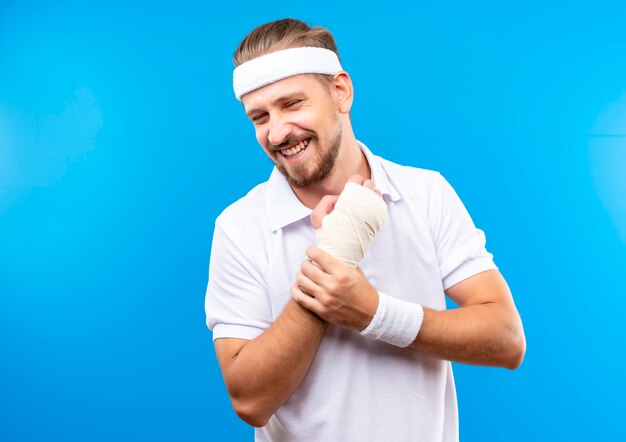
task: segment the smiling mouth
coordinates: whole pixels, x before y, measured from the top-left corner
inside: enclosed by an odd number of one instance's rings
[[[308,146],[310,142],[311,138],[307,138],[302,140],[298,143],[287,148],[280,149],[281,154],[288,159],[294,158],[303,152]]]

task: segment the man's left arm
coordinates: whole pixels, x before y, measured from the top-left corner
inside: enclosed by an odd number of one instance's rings
[[[424,317],[418,336],[409,348],[437,358],[475,365],[496,366],[514,369],[520,366],[524,357],[526,346],[524,331],[521,320],[516,308],[508,285],[498,270],[488,270],[472,276],[449,288],[445,294],[460,306],[443,312],[424,308]]]
[[[487,270],[470,277],[447,289],[446,294],[460,306],[452,310],[438,311],[424,308],[424,317],[417,337],[407,348],[435,357],[468,364],[505,367],[511,369],[517,368],[523,360],[526,345],[522,324],[507,284],[498,270]],[[309,247],[306,252],[311,261],[305,261],[297,275],[294,293],[294,299],[303,306],[331,323],[361,331],[369,325],[378,307],[379,296],[377,291],[369,282],[360,269],[350,269],[317,247]]]

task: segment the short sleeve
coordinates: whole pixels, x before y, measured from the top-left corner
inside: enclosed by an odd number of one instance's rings
[[[212,244],[209,268],[209,277],[205,301],[206,320],[208,328],[213,331],[213,339],[225,338],[254,339],[270,326],[272,321],[267,292],[261,273],[247,253],[245,245],[225,233],[224,229],[216,223]]]
[[[476,227],[462,202],[450,184],[441,175],[437,173],[435,185],[429,199],[429,222],[434,242],[444,289],[444,291],[461,281],[483,271],[498,268],[493,261],[493,255],[485,249],[486,241],[484,232]]]

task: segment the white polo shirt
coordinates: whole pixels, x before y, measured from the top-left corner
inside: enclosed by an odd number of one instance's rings
[[[451,363],[410,350],[363,337],[356,331],[330,325],[308,372],[298,389],[274,415],[265,427],[256,429],[256,441],[458,441],[458,413]],[[497,268],[485,247],[485,236],[474,224],[454,190],[438,172],[398,165],[373,155],[365,145],[360,144],[371,169],[372,176],[388,207],[388,221],[378,233],[360,265],[365,275],[375,288],[389,295],[438,310],[446,310],[444,290],[469,277],[483,271]],[[302,205],[278,170],[274,169],[268,181],[255,187],[245,196],[230,206],[217,218],[211,254],[206,302],[207,325],[213,332],[213,339],[226,338],[255,339],[276,320],[290,297],[290,289],[308,246],[316,243],[309,217],[311,210]]]

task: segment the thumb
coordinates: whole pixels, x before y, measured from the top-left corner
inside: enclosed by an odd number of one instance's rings
[[[318,229],[322,227],[322,219],[327,215],[333,211],[336,202],[338,198],[338,195],[327,195],[322,198],[318,204],[313,210],[310,216],[312,225],[314,229]]]

